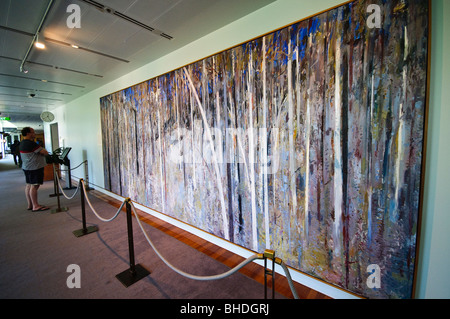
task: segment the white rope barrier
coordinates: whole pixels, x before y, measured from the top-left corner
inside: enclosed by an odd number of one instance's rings
[[[87,160],[84,161],[79,164],[79,165],[74,168],[68,169],[66,169],[62,170],[64,169],[59,169],[60,172],[65,171],[69,171],[69,170],[71,171],[76,169],[82,165],[82,164],[87,163]]]
[[[295,288],[291,277],[290,274],[289,270],[286,265],[282,260],[280,264],[280,265],[283,269],[285,274],[288,281],[289,286],[293,295],[294,299],[299,299],[299,297]]]
[[[177,268],[167,261],[157,249],[151,240],[143,227],[133,202],[129,200],[133,212],[136,218],[138,224],[144,236],[149,244],[158,256],[170,269],[183,276],[194,280],[205,281],[222,279],[228,277],[256,259],[264,259],[263,254],[255,254],[249,257],[233,268],[221,274],[208,276],[200,276],[187,273]],[[56,177],[59,186],[64,196],[68,199],[72,199],[82,186],[84,191],[86,200],[92,211],[98,219],[105,222],[109,222],[115,219],[121,211],[128,199],[124,200],[114,216],[108,219],[102,217],[96,212],[87,195],[85,184],[83,179],[80,179],[75,193],[70,197],[66,196],[60,185],[59,178]],[[295,299],[299,299],[297,292],[295,288],[289,271],[285,263],[280,259],[276,257],[276,263],[280,264],[285,274],[292,293]]]
[[[84,189],[85,197],[87,202],[91,209],[98,219],[105,222],[109,222],[115,219],[118,215],[122,209],[126,202],[127,201],[123,201],[122,204],[117,211],[114,216],[108,219],[106,219],[100,216],[96,211],[92,205],[87,194],[84,182],[81,178],[80,183]]]
[[[148,242],[155,252],[166,265],[174,271],[181,275],[191,279],[203,281],[211,280],[215,280],[222,279],[229,276],[256,259],[262,259],[262,254],[255,254],[249,257],[235,267],[228,271],[222,274],[215,275],[209,276],[200,276],[189,274],[175,267],[168,262],[161,254],[156,248],[153,243],[148,236],[148,235],[144,229],[136,211],[134,204],[131,201],[131,206],[134,214],[135,214],[137,222],[143,233]]]
[[[60,184],[60,180],[58,176],[54,170],[54,174],[55,174],[58,186],[58,187],[61,191],[64,197],[69,200],[74,198],[75,196],[78,192],[80,188],[80,182],[77,186],[77,188],[75,192],[70,197],[66,195],[64,191],[63,190],[63,189]]]

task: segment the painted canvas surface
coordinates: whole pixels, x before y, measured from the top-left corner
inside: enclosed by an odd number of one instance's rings
[[[372,298],[410,298],[412,292],[416,253],[426,101],[428,30],[428,0],[396,0],[392,1],[355,1],[176,70],[101,98],[101,111],[105,184],[107,189],[235,243],[258,252],[270,248],[291,267],[358,294]]]

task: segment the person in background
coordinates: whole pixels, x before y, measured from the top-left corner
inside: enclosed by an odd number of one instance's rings
[[[23,139],[20,143],[19,148],[22,161],[22,168],[24,172],[26,181],[25,193],[28,204],[28,210],[32,210],[33,212],[49,210],[49,207],[43,206],[38,203],[38,188],[43,184],[44,174],[44,167],[47,165],[46,160],[46,156],[48,153],[45,149],[34,141],[36,136],[33,128],[29,127],[22,128]]]
[[[20,156],[19,146],[20,142],[17,140],[15,140],[13,144],[11,146],[11,153],[13,156],[14,161],[15,165],[21,165]]]

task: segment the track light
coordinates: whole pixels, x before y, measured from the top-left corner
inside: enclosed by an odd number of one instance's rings
[[[46,10],[40,22],[35,35],[34,36],[32,40],[24,57],[21,62],[20,69],[21,72],[25,73],[29,72],[23,67],[26,62],[32,48],[35,42],[38,43],[38,36],[45,19],[46,18],[54,0],[49,0]]]
[[[45,44],[44,44],[40,42],[36,42],[35,45],[37,48],[41,49],[45,49]]]
[[[36,39],[34,45],[35,43],[36,48],[42,49],[46,49],[44,48],[46,47],[44,43],[39,41],[39,33],[36,34]]]

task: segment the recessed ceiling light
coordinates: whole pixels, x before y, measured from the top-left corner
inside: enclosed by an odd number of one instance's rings
[[[71,47],[77,49],[80,47],[74,44],[72,44]]]

